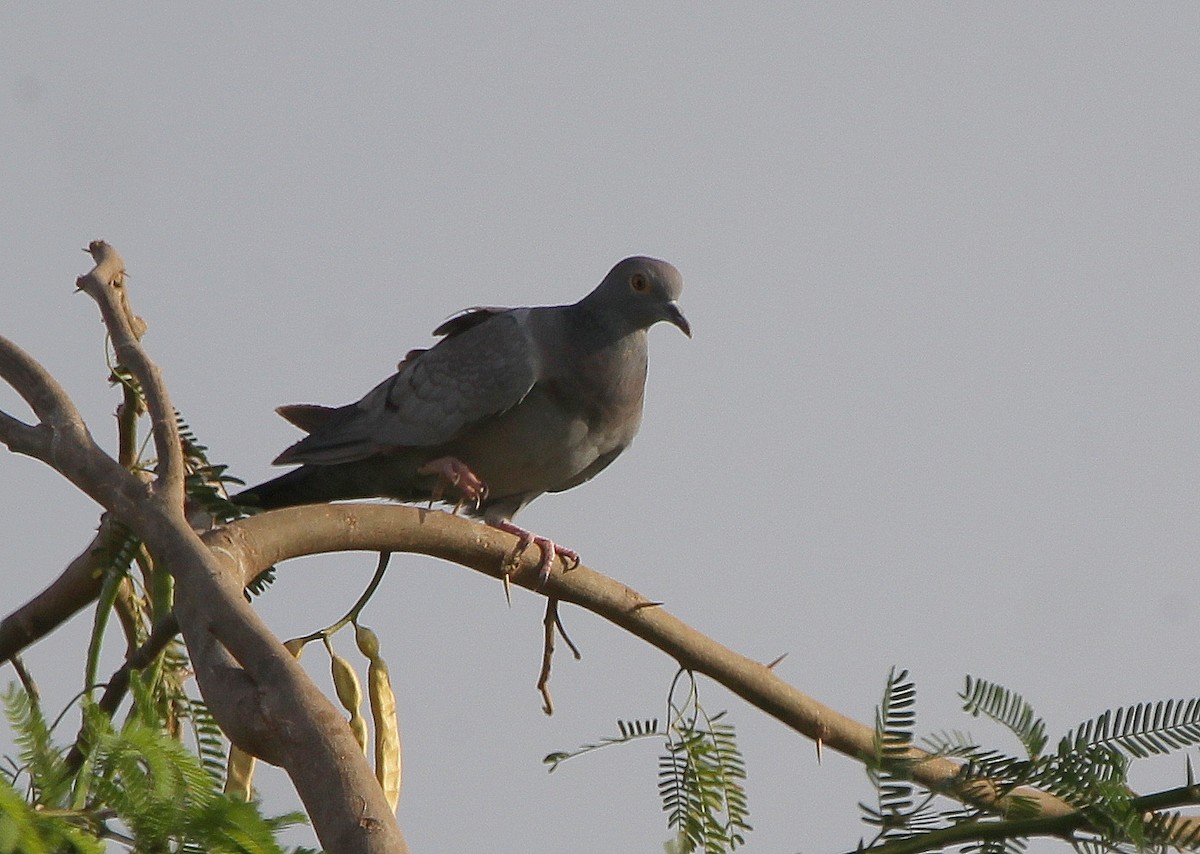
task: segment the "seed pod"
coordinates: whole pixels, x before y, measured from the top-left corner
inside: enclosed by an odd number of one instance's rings
[[[305,639],[301,638],[294,638],[284,642],[285,648],[298,660],[300,659],[305,643]]]
[[[365,718],[359,712],[355,711],[349,720],[350,727],[356,741],[365,754],[366,752],[369,734]]]
[[[394,692],[391,686],[388,668],[380,653],[380,645],[377,637],[371,629],[356,625],[356,642],[361,652],[369,657],[368,682],[368,692],[375,733],[374,751],[376,776],[394,813],[398,802],[402,778],[402,752]]]
[[[256,762],[255,757],[243,751],[235,746],[231,745],[226,767],[227,773],[224,789],[224,793],[248,802],[252,799],[251,785]]]
[[[373,661],[379,657],[380,653],[380,644],[376,633],[368,627],[355,624],[355,637],[356,643],[360,651],[369,659]]]
[[[327,641],[326,645],[331,657],[331,672],[338,699],[350,715],[349,723],[356,740],[365,753],[367,740],[367,729],[365,721],[360,712],[363,695],[360,681],[353,667],[343,658],[335,653]]]

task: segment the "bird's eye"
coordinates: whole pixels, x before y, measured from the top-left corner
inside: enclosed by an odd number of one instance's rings
[[[648,282],[646,276],[641,273],[635,273],[631,276],[630,283],[631,288],[636,292],[644,292],[648,287]]]

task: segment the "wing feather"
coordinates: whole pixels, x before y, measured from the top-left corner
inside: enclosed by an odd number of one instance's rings
[[[503,412],[520,403],[538,379],[538,357],[526,329],[527,310],[499,311],[487,308],[481,317],[472,313],[470,322],[461,322],[432,348],[406,357],[399,370],[352,406],[341,407],[304,439],[284,451],[275,462],[333,464],[361,459],[384,451],[408,447],[434,447],[451,441],[471,424]]]

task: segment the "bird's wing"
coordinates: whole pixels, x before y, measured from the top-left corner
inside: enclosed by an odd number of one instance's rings
[[[357,402],[321,416],[325,419],[310,435],[283,452],[275,463],[343,463],[384,451],[404,447],[433,447],[450,441],[467,426],[503,412],[519,403],[538,380],[539,357],[529,332],[529,310],[477,309],[446,322],[438,331],[446,337],[431,349],[409,354],[398,371]]]

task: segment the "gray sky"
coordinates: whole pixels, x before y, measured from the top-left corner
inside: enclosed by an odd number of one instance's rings
[[[1196,394],[1200,189],[1196,4],[1029,4],[511,4],[319,5],[5,5],[0,8],[0,242],[6,267],[0,328],[58,374],[109,447],[116,394],[104,385],[103,334],[93,305],[71,287],[90,262],[78,248],[102,236],[124,253],[149,349],[211,456],[253,482],[297,433],[271,412],[281,402],[351,402],[381,379],[446,316],[467,305],[572,302],[626,254],[657,254],[681,268],[694,339],[655,329],[643,432],[629,453],[590,485],[536,502],[521,519],[740,652],[766,661],[788,651],[780,675],[839,710],[868,721],[890,665],[909,667],[918,683],[921,731],[961,728],[1011,750],[1003,734],[956,711],[964,673],[999,681],[1031,699],[1055,735],[1112,705],[1200,693],[1187,661],[1196,637],[1200,396]],[[615,731],[614,719],[661,716],[672,662],[583,611],[563,613],[584,660],[556,659],[553,719],[538,710],[541,599],[519,591],[510,610],[497,583],[432,559],[400,556],[364,618],[380,633],[399,695],[406,773],[399,819],[415,851],[657,851],[667,834],[655,791],[657,746],[646,743],[544,771],[541,756]],[[818,766],[812,746],[708,682],[701,697],[711,711],[729,708],[748,760],[753,852],[839,852],[860,839],[855,803],[871,795],[858,764],[831,754]],[[38,463],[4,453],[0,468],[0,580],[6,612],[41,588],[90,538],[97,508]],[[304,633],[341,615],[370,575],[372,557],[296,561],[258,606],[281,636]],[[53,710],[78,690],[84,620],[28,655]],[[1182,783],[1182,758],[1134,771],[1141,788]],[[292,809],[296,799],[281,773],[261,774],[269,810]]]

